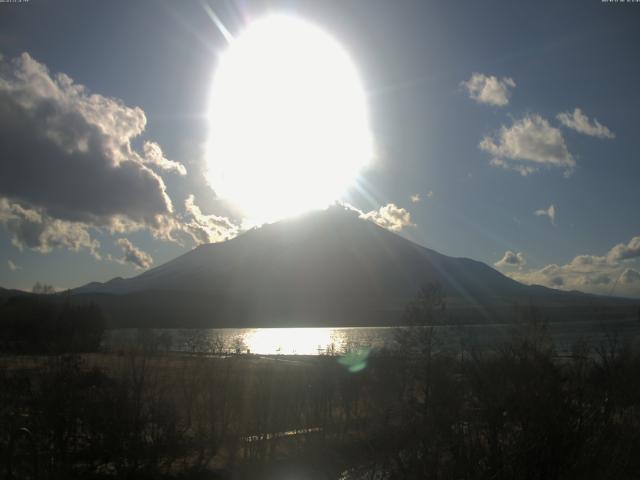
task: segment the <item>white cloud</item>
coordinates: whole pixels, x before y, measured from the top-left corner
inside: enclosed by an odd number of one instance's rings
[[[539,209],[535,211],[534,210],[534,215],[539,216],[547,216],[550,220],[553,226],[554,224],[555,226],[556,214],[556,209],[555,205],[551,204],[547,209]]]
[[[566,127],[574,130],[580,133],[591,136],[604,139],[611,139],[615,138],[615,134],[607,127],[599,123],[595,117],[592,121],[584,114],[580,108],[575,108],[574,112],[562,112],[557,115],[557,119]]]
[[[419,193],[417,193],[410,196],[410,199],[412,203],[418,203],[421,201],[421,197]]]
[[[508,273],[510,277],[527,284],[537,284],[565,290],[579,290],[584,292],[608,295],[612,294],[631,297],[640,297],[640,274],[636,267],[628,266],[629,263],[637,262],[640,257],[639,252],[633,253],[633,248],[638,246],[640,236],[634,238],[627,244],[620,244],[613,247],[604,255],[578,255],[565,265],[551,264],[538,269]]]
[[[21,267],[13,262],[12,260],[8,260],[8,268],[13,272],[18,271],[16,270],[21,270],[22,267]]]
[[[11,235],[13,244],[22,251],[25,247],[43,253],[49,253],[55,248],[65,248],[76,251],[87,249],[95,258],[100,259],[98,251],[100,245],[98,241],[91,238],[86,225],[82,223],[66,221],[49,217],[40,210],[26,208],[14,203],[10,203],[6,198],[0,198],[0,222]]]
[[[114,243],[121,248],[123,253],[123,257],[115,260],[120,263],[125,264],[132,264],[138,269],[147,269],[153,264],[153,260],[151,256],[134,245],[126,238],[118,238]]]
[[[613,247],[607,255],[607,259],[611,262],[615,262],[632,259],[640,258],[640,236],[633,237],[627,244],[621,243]]]
[[[188,219],[184,221],[182,229],[190,235],[197,244],[218,242],[230,239],[236,236],[239,231],[239,227],[231,222],[228,218],[220,216],[203,214],[199,206],[195,204],[195,199],[192,194],[185,200],[185,207]]]
[[[526,263],[524,256],[521,252],[516,253],[509,250],[508,249],[500,260],[494,263],[495,266],[500,268],[511,267],[515,267],[522,268]]]
[[[491,165],[515,170],[523,175],[527,175],[536,171],[541,167],[547,167],[564,168],[567,175],[571,173],[576,164],[575,160],[567,147],[561,131],[551,126],[547,120],[535,114],[526,116],[521,119],[514,121],[510,127],[502,126],[495,136],[484,136],[479,145],[480,149],[492,155]]]
[[[519,173],[523,176],[527,176],[538,171],[538,168],[530,166],[513,163],[506,161],[500,158],[492,158],[489,163],[490,165],[506,169],[515,171]]]
[[[144,155],[143,159],[143,163],[152,166],[156,166],[163,170],[170,171],[174,171],[183,176],[187,173],[184,165],[178,162],[166,159],[159,145],[154,142],[146,141],[143,146]]]
[[[510,89],[514,88],[516,85],[512,78],[506,77],[499,79],[495,76],[489,76],[474,72],[469,80],[460,83],[467,91],[469,97],[477,102],[501,107],[505,106],[509,103],[509,99],[511,95]]]
[[[365,212],[360,212],[360,218],[372,221],[382,227],[392,231],[397,232],[408,226],[414,226],[411,220],[411,215],[406,209],[399,207],[392,203],[386,205],[379,208],[379,209],[364,213]]]

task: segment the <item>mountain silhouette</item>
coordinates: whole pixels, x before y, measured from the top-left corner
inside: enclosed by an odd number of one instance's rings
[[[335,207],[256,228],[226,242],[202,245],[175,259],[130,279],[116,278],[104,283],[94,282],[74,290],[75,299],[98,302],[120,326],[299,326],[380,325],[397,324],[406,305],[424,284],[437,283],[443,287],[450,312],[484,322],[500,320],[497,316],[512,314],[514,305],[533,304],[539,306],[561,308],[592,307],[599,297],[576,292],[567,292],[518,283],[483,263],[466,258],[453,258],[419,245],[359,217],[357,212],[342,206]]]

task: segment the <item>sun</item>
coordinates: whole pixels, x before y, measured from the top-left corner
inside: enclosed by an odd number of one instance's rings
[[[365,94],[357,71],[348,54],[332,37],[317,27],[298,18],[282,15],[273,15],[253,22],[239,35],[231,40],[229,47],[221,56],[214,76],[209,114],[210,135],[208,145],[209,180],[217,194],[237,205],[252,223],[262,223],[325,207],[338,199],[353,184],[361,170],[372,159],[373,151]]]

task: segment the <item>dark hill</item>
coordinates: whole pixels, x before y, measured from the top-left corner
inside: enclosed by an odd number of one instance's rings
[[[591,311],[596,304],[607,303],[598,297],[575,292],[569,293],[538,286],[524,286],[483,263],[469,259],[449,257],[419,245],[358,217],[355,212],[339,207],[253,229],[232,240],[220,243],[203,245],[173,260],[130,279],[117,278],[105,283],[92,283],[74,290],[75,299],[96,301],[120,325],[184,326],[377,325],[397,323],[404,307],[422,285],[432,282],[441,283],[447,295],[450,311],[477,321],[501,321],[500,316],[512,314],[514,304],[533,304],[547,308]]]

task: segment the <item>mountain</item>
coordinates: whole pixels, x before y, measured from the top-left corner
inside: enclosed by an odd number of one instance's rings
[[[31,293],[22,291],[21,290],[11,289],[7,289],[0,287],[0,304],[3,303],[10,298],[17,296],[26,295],[32,295]]]
[[[129,279],[115,278],[105,283],[94,282],[74,290],[74,298],[80,301],[93,301],[101,305],[118,325],[180,326],[273,326],[385,325],[397,323],[405,306],[416,294],[420,286],[433,282],[441,284],[447,296],[449,311],[478,321],[495,322],[498,315],[512,315],[514,304],[530,304],[557,308],[592,308],[599,298],[577,292],[568,293],[539,286],[524,286],[483,263],[469,259],[449,257],[410,241],[361,218],[352,210],[336,207],[253,229],[229,241],[201,246],[173,260]]]

